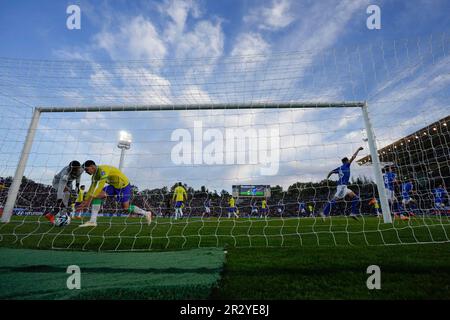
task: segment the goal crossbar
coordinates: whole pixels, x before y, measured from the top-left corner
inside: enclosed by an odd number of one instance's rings
[[[176,104],[172,105],[168,104],[140,105],[136,105],[120,106],[116,105],[110,106],[76,106],[72,107],[48,106],[35,108],[41,113],[48,112],[100,112],[137,111],[156,111],[209,110],[227,110],[250,109],[282,109],[335,108],[362,108],[367,102],[334,102],[330,103],[324,102],[299,102],[277,103],[260,103],[244,103],[240,104],[236,103],[218,103],[196,104]]]

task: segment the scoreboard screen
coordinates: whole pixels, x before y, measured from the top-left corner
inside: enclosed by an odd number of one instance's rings
[[[268,185],[236,185],[238,186],[233,186],[233,196],[238,197],[270,197],[270,186]]]

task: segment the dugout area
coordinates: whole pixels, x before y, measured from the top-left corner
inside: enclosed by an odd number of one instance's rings
[[[7,299],[33,300],[78,299],[114,299],[156,299],[160,300],[185,299],[205,299],[209,297],[212,289],[219,281],[225,258],[224,250],[219,248],[212,248],[159,252],[115,252],[107,253],[72,251],[43,250],[0,248],[0,300]],[[72,274],[66,272],[69,265],[78,265],[81,272],[81,290],[67,288],[67,280]]]

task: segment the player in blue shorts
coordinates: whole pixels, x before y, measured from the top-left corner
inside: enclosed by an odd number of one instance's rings
[[[403,220],[408,220],[410,215],[414,215],[413,211],[417,208],[415,204],[415,200],[411,197],[411,193],[412,194],[414,189],[414,185],[412,181],[412,179],[406,178],[404,178],[404,181],[401,186],[402,194],[402,204],[404,209],[404,213],[399,216]]]
[[[333,170],[328,174],[327,179],[333,174],[338,174],[339,178],[336,193],[331,201],[328,202],[324,209],[320,214],[322,217],[324,219],[330,215],[331,209],[338,199],[344,199],[347,195],[351,201],[351,209],[352,213],[349,216],[358,221],[357,214],[360,197],[347,187],[350,179],[350,166],[358,154],[358,152],[364,149],[360,146],[350,159],[346,157],[342,159],[342,165],[339,167]]]
[[[399,184],[396,173],[394,173],[392,167],[388,165],[385,169],[385,172],[383,176],[384,183],[386,191],[386,196],[392,212],[396,212],[401,213],[403,212],[403,208],[397,199],[395,195],[395,186]]]
[[[251,210],[250,217],[255,216],[255,218],[258,214],[258,210],[256,201],[251,201],[250,206],[251,206]]]
[[[299,215],[306,215],[306,207],[305,202],[302,201],[298,203],[298,207]]]
[[[445,196],[449,197],[448,196],[448,193],[446,189],[444,189],[441,183],[438,187],[433,190],[434,199],[435,203],[435,209],[440,210],[442,210],[444,207],[445,209]]]
[[[285,207],[283,199],[280,199],[277,204],[277,211],[280,216],[283,216],[284,210],[285,212]]]
[[[207,198],[204,203],[204,209],[205,209],[202,215],[202,218],[206,216],[204,215],[210,216],[211,214],[211,199],[209,198]]]

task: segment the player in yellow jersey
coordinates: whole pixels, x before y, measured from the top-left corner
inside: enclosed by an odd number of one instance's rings
[[[266,199],[263,199],[261,205],[261,214],[260,218],[264,217],[262,216],[266,217],[268,213],[268,208]]]
[[[310,203],[308,206],[309,215],[310,217],[314,217],[314,209],[312,205]]]
[[[183,214],[182,209],[184,205],[184,201],[187,200],[187,194],[185,188],[183,187],[181,182],[179,182],[174,190],[174,195],[173,193],[172,201],[175,201],[175,206],[174,204],[175,210],[175,219],[182,218]]]
[[[92,176],[92,180],[91,185],[86,194],[85,198],[77,208],[78,210],[82,210],[88,207],[92,204],[92,212],[90,220],[79,227],[97,226],[96,220],[102,200],[109,196],[114,197],[116,201],[122,205],[122,209],[127,211],[129,214],[133,213],[145,216],[147,220],[148,224],[150,224],[152,219],[152,214],[150,211],[146,211],[134,205],[130,205],[130,200],[132,193],[132,189],[128,178],[118,169],[112,166],[104,165],[96,165],[94,161],[88,160],[82,165],[85,172]],[[106,183],[108,186],[104,187]]]
[[[235,204],[235,199],[232,197],[229,198],[228,218],[232,218],[231,217],[232,212],[233,214],[236,218],[240,218],[239,217],[237,213],[237,208]]]
[[[375,197],[371,199],[370,200],[368,204],[371,206],[373,206],[374,211],[377,216],[378,217],[380,218],[381,216],[380,205],[377,199]]]

